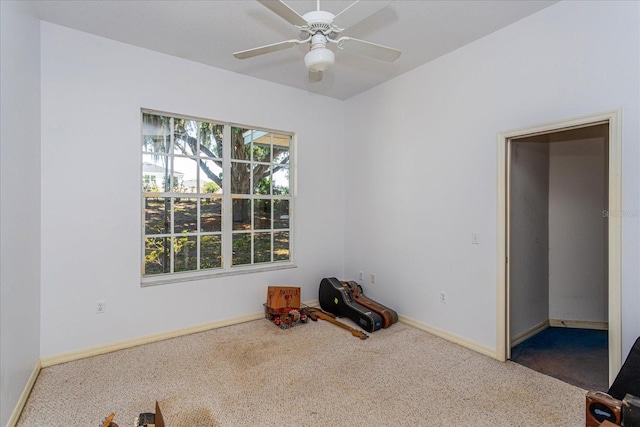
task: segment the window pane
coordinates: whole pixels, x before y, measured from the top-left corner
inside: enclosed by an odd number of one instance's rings
[[[289,167],[276,167],[274,170],[273,177],[274,181],[273,186],[273,195],[290,195],[289,180]]]
[[[142,140],[142,151],[157,154],[167,153],[170,142],[170,118],[151,114],[143,113]]]
[[[171,232],[170,205],[170,198],[153,198],[147,197],[144,199],[145,205],[145,235],[162,234],[167,234]]]
[[[173,175],[171,176],[166,176],[166,179],[162,187],[162,191],[167,192],[179,192],[179,191],[181,187],[181,180],[179,176]]]
[[[258,263],[271,262],[271,232],[261,232],[259,233],[255,233],[254,238],[254,263]]]
[[[200,201],[201,205],[200,209],[201,221],[201,232],[216,232],[221,231],[222,219],[222,200],[218,198],[205,198]]]
[[[274,261],[290,260],[289,232],[275,232],[274,235],[274,252],[273,250]]]
[[[221,237],[218,235],[208,235],[201,237],[200,255],[201,259],[201,263],[200,268],[203,269],[220,268],[222,264],[222,250]]]
[[[176,198],[174,201],[174,233],[195,232],[197,231],[197,199],[193,198]]]
[[[195,193],[198,191],[197,186],[197,182],[198,165],[196,159],[181,157],[174,157],[174,187],[173,191],[181,193]]]
[[[278,229],[289,228],[289,200],[274,200],[274,228]]]
[[[260,162],[270,162],[271,158],[271,134],[266,132],[260,131],[253,131],[253,161]]]
[[[222,158],[223,130],[224,126],[211,123],[201,122],[200,125],[200,132],[199,137],[200,151],[198,155],[215,158]]]
[[[197,236],[176,236],[175,239],[174,249],[175,253],[175,260],[174,271],[177,272],[197,270]]]
[[[270,169],[270,165],[257,164],[253,164],[253,180],[254,186],[253,193],[256,194],[267,195],[271,194],[270,183],[271,185]]]
[[[231,167],[231,192],[234,194],[250,194],[250,165],[245,163],[232,162]]]
[[[290,149],[290,142],[291,138],[289,135],[285,135],[273,134],[273,164],[289,164]]]
[[[263,229],[271,229],[271,200],[265,199],[256,199],[254,202],[254,229],[258,230]]]
[[[170,237],[161,237],[159,238],[145,238],[145,254],[144,275],[150,275],[168,273],[170,272],[170,252],[168,249],[170,246]]]
[[[251,237],[249,233],[241,233],[243,234],[233,233],[233,249],[232,264],[236,265],[251,264]]]
[[[233,230],[247,230],[251,228],[251,201],[248,199],[234,199],[232,203],[233,226]]]
[[[250,152],[251,140],[252,134],[250,130],[235,127],[231,127],[231,142],[232,154],[231,158],[241,160],[250,160]]]
[[[201,187],[199,190],[200,193],[209,193],[222,194],[222,184],[223,174],[221,161],[217,161],[200,159],[199,163],[200,169],[200,175]]]
[[[174,134],[173,155],[182,155],[193,156],[197,154],[197,142],[198,122],[193,120],[174,118]]]
[[[170,164],[168,156],[156,155],[143,155],[142,174],[143,192],[160,192],[164,191],[164,184],[169,173]]]

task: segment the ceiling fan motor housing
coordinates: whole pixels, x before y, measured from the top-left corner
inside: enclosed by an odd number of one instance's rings
[[[332,32],[336,31],[337,27],[331,25],[335,17],[332,13],[318,10],[309,12],[303,15],[303,18],[307,21],[307,25],[304,26],[303,30],[306,30],[309,34],[313,35],[319,32],[328,35]]]

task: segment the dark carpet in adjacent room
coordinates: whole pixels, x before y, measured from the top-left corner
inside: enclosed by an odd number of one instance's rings
[[[511,355],[511,360],[536,371],[556,378],[573,385],[589,390],[608,391],[608,332],[601,330],[582,329],[559,327],[550,327],[512,348]]]

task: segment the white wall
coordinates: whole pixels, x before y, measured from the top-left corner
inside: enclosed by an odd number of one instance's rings
[[[607,181],[606,154],[608,126],[597,127],[556,134],[550,147],[549,192],[549,317],[553,319],[608,323],[608,318],[607,221],[603,213],[607,209]]]
[[[6,425],[39,359],[40,319],[40,85],[40,44],[39,21],[29,16],[28,3],[20,2],[0,1],[0,10],[0,159],[0,425]]]
[[[377,273],[377,284],[364,287],[371,297],[426,325],[437,327],[490,348],[496,348],[496,205],[496,138],[498,132],[584,115],[622,108],[623,209],[638,209],[640,192],[639,167],[639,104],[639,2],[589,2],[570,1],[559,3],[347,101],[346,189],[346,278],[355,279],[359,270]],[[622,268],[622,297],[623,355],[627,353],[633,341],[640,333],[639,287],[639,219],[623,217]],[[480,245],[471,245],[471,232],[480,233]],[[440,290],[448,292],[448,304],[439,303]]]
[[[302,286],[302,300],[315,300],[322,277],[343,275],[344,220],[343,159],[344,104],[340,101],[273,84],[43,22],[42,31],[42,325],[41,356],[46,357],[108,343],[244,315],[261,312],[268,285]],[[296,256],[298,268],[286,270],[140,288],[141,213],[140,208],[140,107],[289,131],[297,132],[298,192],[296,202]],[[95,303],[99,299],[107,300],[107,313],[95,315]]]
[[[509,258],[510,336],[512,341],[521,334],[528,331],[549,319],[549,223],[549,194],[550,148],[548,144],[537,142],[513,142],[511,147],[509,211],[510,236]]]

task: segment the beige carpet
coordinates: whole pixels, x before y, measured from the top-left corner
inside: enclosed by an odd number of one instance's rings
[[[98,426],[111,411],[120,427],[130,427],[138,413],[154,411],[155,400],[159,401],[168,427],[269,426],[584,426],[585,391],[511,362],[501,363],[402,323],[373,333],[364,341],[352,336],[349,332],[323,321],[311,322],[283,331],[265,319],[146,345],[42,369],[18,423],[19,427]]]

